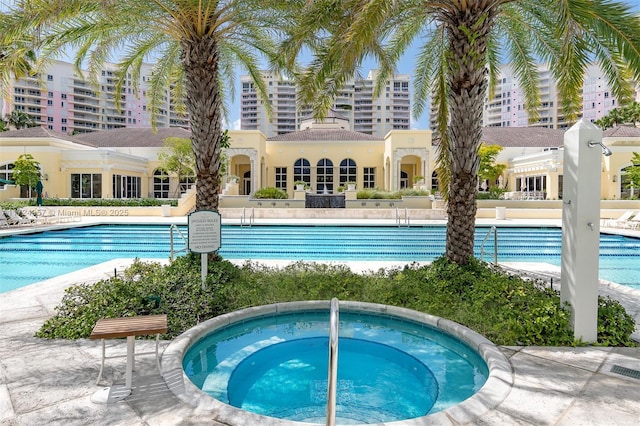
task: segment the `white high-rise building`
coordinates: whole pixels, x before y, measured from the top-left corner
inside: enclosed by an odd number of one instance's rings
[[[483,127],[543,127],[553,129],[563,129],[569,127],[575,123],[566,121],[558,94],[555,82],[547,64],[539,64],[539,87],[541,102],[538,111],[538,121],[530,123],[528,113],[525,107],[524,94],[511,66],[507,65],[503,66],[492,98],[486,97],[484,102],[483,121]],[[603,73],[597,64],[592,64],[587,68],[584,78],[584,84],[582,92],[583,106],[580,116],[592,122],[606,115],[613,109],[619,106],[617,101],[613,96]],[[435,128],[435,111],[431,109],[431,128]]]
[[[69,134],[128,127],[151,127],[151,115],[147,108],[148,103],[147,92],[148,82],[152,72],[152,65],[147,64],[143,65],[137,92],[129,75],[123,87],[118,104],[115,97],[116,65],[106,64],[97,77],[98,85],[89,83],[87,74],[78,75],[75,70],[73,64],[61,61],[54,61],[42,75],[22,78],[14,81],[8,89],[9,99],[1,105],[3,116],[14,110],[22,111],[34,117],[47,129]],[[169,90],[164,96],[156,118],[156,126],[189,128],[189,118],[177,112]]]
[[[353,131],[374,135],[382,138],[391,130],[410,130],[411,98],[409,88],[410,76],[406,74],[396,74],[392,80],[388,81],[384,93],[378,98],[372,97],[375,83],[376,71],[370,71],[366,78],[350,80],[342,89],[333,106],[336,111],[349,120]],[[299,130],[301,121],[311,115],[311,110],[298,107],[297,101],[297,85],[291,80],[273,73],[266,71],[262,73],[267,85],[269,100],[272,106],[272,118],[268,118],[264,104],[264,100],[260,99],[252,81],[248,75],[241,76],[242,93],[241,98],[241,130],[260,130],[268,137],[288,133]]]
[[[526,110],[523,91],[519,85],[511,66],[503,66],[500,77],[493,99],[486,98],[483,117],[483,125],[487,127],[542,127],[556,129],[568,128],[573,124],[565,119],[555,82],[547,64],[539,64],[539,87],[541,99],[541,103],[538,109],[539,117],[537,122],[529,123],[529,115]],[[602,117],[618,105],[617,100],[613,97],[611,90],[601,69],[598,64],[590,64],[585,73],[582,93],[583,105],[581,117],[592,122]]]

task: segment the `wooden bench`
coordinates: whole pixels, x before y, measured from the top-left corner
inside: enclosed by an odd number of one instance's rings
[[[154,315],[130,317],[100,319],[96,324],[90,336],[90,339],[101,339],[102,343],[102,360],[100,370],[96,384],[98,384],[102,376],[105,359],[123,357],[123,355],[105,357],[105,339],[120,338],[127,337],[127,354],[126,375],[125,388],[131,391],[132,381],[132,376],[135,352],[135,336],[149,335],[156,334],[156,346],[155,351],[157,368],[160,370],[158,353],[159,339],[160,334],[167,332],[167,315]],[[155,352],[144,352],[137,355],[150,354]]]

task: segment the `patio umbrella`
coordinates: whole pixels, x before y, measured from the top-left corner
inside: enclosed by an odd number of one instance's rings
[[[43,191],[43,185],[41,181],[38,181],[36,185],[37,199],[36,205],[41,206],[43,205],[42,195]]]

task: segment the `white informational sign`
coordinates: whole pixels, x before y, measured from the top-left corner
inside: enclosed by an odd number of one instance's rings
[[[207,253],[214,252],[220,249],[221,243],[221,216],[219,212],[207,210],[201,210],[189,214],[188,219],[188,244],[190,252],[199,253]]]
[[[205,290],[208,267],[207,260],[207,254],[219,250],[221,243],[221,216],[218,212],[207,210],[199,210],[188,215],[188,245],[190,252],[201,253],[201,277],[202,289]]]

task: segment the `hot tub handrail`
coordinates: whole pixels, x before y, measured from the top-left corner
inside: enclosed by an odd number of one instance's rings
[[[336,399],[337,377],[338,347],[339,303],[338,298],[332,298],[330,305],[330,329],[329,344],[328,367],[328,381],[327,404],[326,426],[334,426],[336,421]]]

